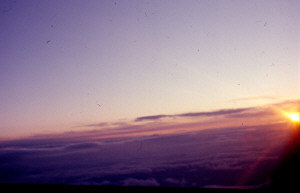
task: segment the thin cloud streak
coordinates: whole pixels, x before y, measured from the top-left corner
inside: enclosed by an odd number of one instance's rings
[[[138,121],[136,122],[140,121],[155,120],[168,117],[174,117],[174,115],[154,115],[152,116],[145,116],[136,118],[135,121]]]
[[[91,124],[85,125],[83,126],[90,127],[100,127],[109,126],[109,123],[105,122],[101,123]]]
[[[233,114],[239,113],[253,109],[251,108],[240,108],[238,109],[224,109],[215,111],[207,112],[195,112],[179,114],[169,115],[156,115],[139,117],[134,120],[137,122],[141,121],[158,120],[164,118],[168,118],[185,117],[191,117],[208,116],[217,116]]]
[[[250,110],[252,108],[242,108],[238,109],[225,109],[216,111],[208,112],[201,112],[191,113],[187,113],[176,115],[178,117],[187,117],[204,116],[216,116],[225,115],[234,114]]]

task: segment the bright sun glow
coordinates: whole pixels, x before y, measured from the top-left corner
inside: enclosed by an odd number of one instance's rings
[[[292,113],[288,115],[291,120],[295,122],[299,122],[300,120],[300,118],[299,113]]]

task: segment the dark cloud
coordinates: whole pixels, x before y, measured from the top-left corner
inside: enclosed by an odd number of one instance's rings
[[[90,142],[86,142],[82,143],[77,143],[69,145],[64,148],[67,150],[79,150],[88,149],[100,147],[100,143]]]
[[[170,186],[201,186],[214,184],[221,185],[234,185],[243,174],[259,159],[263,166],[259,168],[262,174],[271,171],[266,166],[273,166],[276,162],[281,145],[284,144],[285,134],[276,129],[275,125],[254,128],[244,127],[211,129],[177,135],[154,136],[147,138],[139,138],[121,143],[109,143],[101,144],[93,141],[65,143],[62,148],[54,148],[50,151],[27,151],[20,147],[9,150],[1,151],[0,171],[1,175],[0,183],[52,183],[75,184],[107,184],[114,185],[157,186],[161,185]],[[224,179],[225,174],[232,177]]]
[[[145,116],[136,118],[135,121],[142,121],[151,120],[155,120],[167,117],[172,117],[172,115],[155,115],[151,116]]]
[[[85,125],[83,126],[90,127],[100,127],[109,126],[110,124],[106,122],[100,122],[102,123],[91,124]]]
[[[184,187],[185,186],[188,184],[187,180],[184,178],[180,179],[168,178],[165,180],[167,183],[174,184],[176,186]]]
[[[0,142],[0,150],[10,149],[13,150],[13,149],[20,150],[20,149],[25,150],[43,150],[45,151],[53,149],[60,148],[64,147],[65,145],[71,139],[65,139],[67,140],[56,138],[42,138],[31,137],[27,138],[8,141]]]
[[[125,180],[122,183],[122,185],[127,186],[159,186],[160,184],[154,179],[153,178],[149,179],[139,179],[129,178]]]
[[[240,113],[252,109],[250,108],[240,108],[238,109],[225,109],[216,111],[206,112],[195,112],[179,114],[169,115],[156,115],[139,117],[134,120],[137,121],[143,121],[152,120],[156,120],[164,118],[186,117],[190,117],[207,116],[217,116],[235,114]]]
[[[226,115],[240,113],[248,110],[251,108],[241,108],[239,109],[227,109],[215,111],[209,112],[200,112],[190,113],[186,113],[177,115],[175,116],[182,117],[187,117],[204,116],[215,116]]]
[[[267,179],[267,180],[259,184],[255,185],[240,186],[238,185],[231,186],[213,185],[205,185],[203,188],[221,189],[237,190],[246,189],[253,189],[257,190],[258,189],[267,190],[266,187],[267,189],[270,185],[272,181],[269,179]]]

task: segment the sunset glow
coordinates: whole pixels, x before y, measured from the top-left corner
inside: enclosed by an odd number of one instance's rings
[[[0,4],[0,116],[0,183],[61,184],[79,184],[129,186],[169,186],[188,187],[249,186],[265,183],[268,174],[276,164],[281,150],[292,132],[297,133],[300,123],[299,112],[300,96],[299,81],[300,1],[268,0],[222,1],[196,0],[176,1],[116,0],[112,1],[78,0],[68,1],[2,0]]]
[[[290,115],[289,113],[289,117],[292,121],[296,122],[299,122],[300,120],[299,113],[291,113]]]
[[[280,110],[282,114],[286,119],[291,121],[294,122],[299,122],[300,120],[300,118],[299,113],[294,111],[290,111]]]

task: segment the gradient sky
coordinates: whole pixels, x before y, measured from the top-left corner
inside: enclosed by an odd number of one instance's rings
[[[300,49],[300,5],[299,1],[188,1],[46,1],[9,1],[1,0],[0,7],[0,125],[1,138],[82,129],[82,125],[113,121],[133,120],[138,117],[162,114],[175,114],[223,109],[230,109],[261,105],[298,98],[300,93],[299,65]]]

